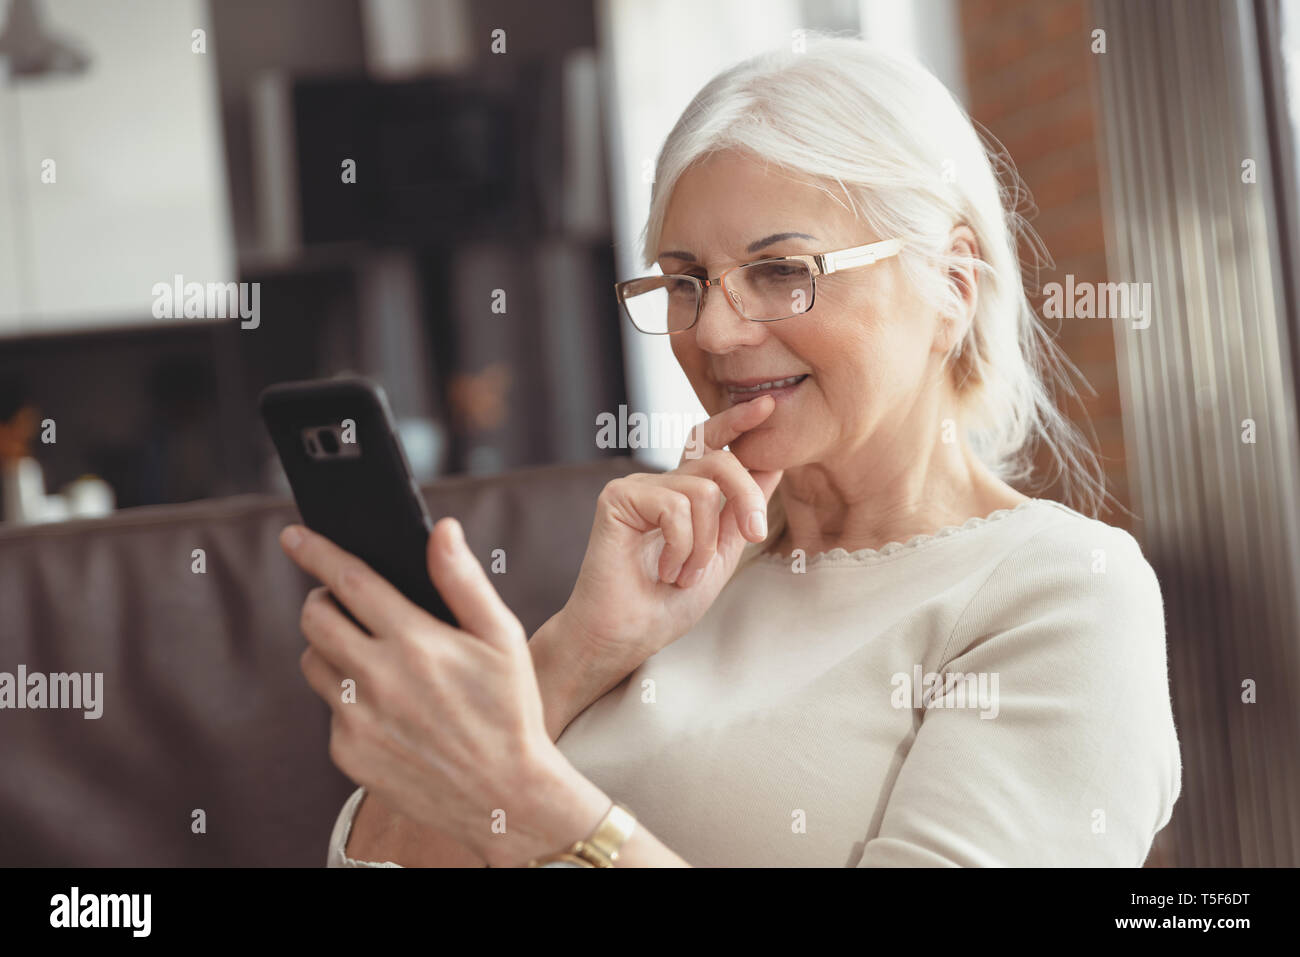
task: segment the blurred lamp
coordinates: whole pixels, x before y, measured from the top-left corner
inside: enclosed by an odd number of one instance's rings
[[[90,62],[89,55],[72,43],[51,33],[45,23],[38,0],[11,0],[4,25],[0,32],[0,79],[6,74],[12,79],[57,75],[74,75],[83,72]]]

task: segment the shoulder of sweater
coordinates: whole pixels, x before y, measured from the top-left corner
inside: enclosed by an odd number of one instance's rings
[[[1080,583],[1085,581],[1102,587],[1108,582],[1116,585],[1147,578],[1152,585],[1155,580],[1154,573],[1137,540],[1126,530],[1083,515],[1059,503],[1040,499],[1042,505],[1037,520],[1023,531],[1021,540],[1008,550],[997,570],[1003,574],[1023,574],[1032,580],[1041,579]]]
[[[1012,629],[1038,626],[1062,634],[1085,632],[1096,634],[1102,644],[1109,635],[1117,642],[1131,641],[1134,635],[1148,634],[1164,642],[1163,604],[1157,577],[1135,538],[1126,531],[1082,515],[1057,503],[1044,502],[1036,522],[1020,529],[1016,540],[1008,546],[971,598],[951,637],[947,651],[954,654],[977,637]]]

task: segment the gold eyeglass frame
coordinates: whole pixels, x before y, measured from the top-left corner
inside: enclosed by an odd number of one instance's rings
[[[898,254],[905,245],[904,240],[896,238],[819,254],[799,254],[761,259],[731,267],[712,279],[682,274],[664,274],[660,276],[644,276],[614,283],[616,296],[623,314],[639,332],[649,335],[672,335],[688,331],[697,324],[704,305],[706,290],[713,285],[721,287],[729,304],[741,318],[755,322],[774,322],[805,314],[812,309],[815,302],[817,277],[868,266]],[[767,263],[797,260],[808,266],[811,274],[812,295],[806,309],[786,316],[764,319],[752,319],[741,312],[725,282],[725,276],[737,270]],[[659,332],[646,331],[635,323],[627,306],[625,293],[631,284],[657,278],[672,278],[689,280],[697,286],[696,311],[691,323],[682,329]]]

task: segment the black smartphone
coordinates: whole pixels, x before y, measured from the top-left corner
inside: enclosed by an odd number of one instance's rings
[[[260,411],[286,474],[304,524],[367,563],[414,603],[448,624],[459,625],[428,576],[426,555],[427,541],[433,524],[412,474],[382,387],[362,377],[342,377],[277,384],[264,389],[259,399]]]

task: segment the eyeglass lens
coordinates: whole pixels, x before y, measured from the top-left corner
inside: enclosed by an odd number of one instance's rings
[[[800,261],[769,261],[749,264],[731,271],[725,281],[725,288],[737,310],[749,320],[770,321],[794,316],[806,311],[813,301],[813,275],[807,264]],[[622,285],[621,298],[629,317],[637,328],[647,333],[664,333],[685,330],[694,322],[702,287],[687,277],[668,275],[634,280]]]

